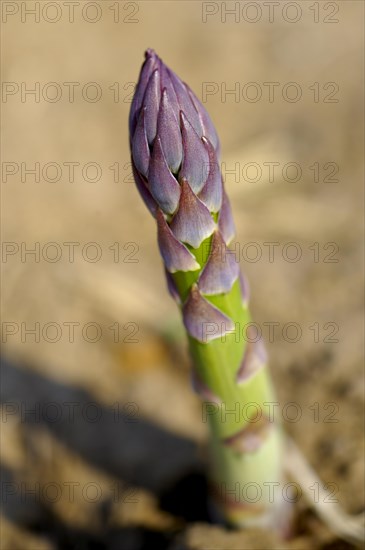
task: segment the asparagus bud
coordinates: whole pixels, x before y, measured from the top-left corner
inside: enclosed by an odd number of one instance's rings
[[[134,177],[139,191],[147,207],[156,219],[159,249],[164,263],[169,291],[180,306],[193,361],[193,386],[203,400],[203,421],[209,421],[211,437],[211,483],[225,521],[233,525],[279,525],[282,514],[282,497],[273,498],[272,488],[281,482],[281,433],[275,418],[269,416],[274,398],[266,364],[266,356],[262,342],[253,335],[248,306],[248,285],[229,246],[234,236],[234,225],[229,201],[225,192],[219,165],[219,140],[213,124],[206,110],[188,86],[171,71],[152,50],[147,50],[131,107],[129,120],[130,140]],[[249,483],[256,488],[259,498],[249,500],[245,495]]]

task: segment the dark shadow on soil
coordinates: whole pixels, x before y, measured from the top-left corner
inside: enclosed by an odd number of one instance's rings
[[[130,413],[133,407],[120,403],[118,407],[108,408],[96,402],[95,398],[84,390],[68,386],[47,378],[29,369],[23,369],[2,359],[1,364],[1,386],[0,401],[7,406],[7,416],[20,413],[22,423],[31,428],[33,424],[46,426],[54,436],[67,446],[78,453],[87,461],[129,484],[145,488],[159,494],[172,484],[170,483],[188,472],[202,469],[197,454],[196,444],[191,440],[176,435],[139,416]]]
[[[61,442],[88,462],[115,477],[123,483],[144,488],[154,493],[159,500],[162,509],[186,521],[210,521],[207,503],[207,485],[203,466],[199,460],[195,442],[176,435],[141,417],[132,418],[129,409],[120,404],[119,410],[109,409],[99,403],[86,391],[57,382],[3,359],[1,363],[1,389],[0,400],[8,417],[15,414],[21,418],[25,431],[44,426]],[[146,548],[183,550],[176,533],[162,533],[140,527],[117,529],[108,526],[109,508],[108,501],[100,504],[101,525],[105,525],[105,532],[94,534],[65,525],[42,502],[32,501],[32,496],[24,502],[18,490],[11,495],[11,484],[15,482],[15,473],[4,466],[1,470],[2,502],[3,512],[10,520],[50,539],[59,549],[109,549],[142,550]]]

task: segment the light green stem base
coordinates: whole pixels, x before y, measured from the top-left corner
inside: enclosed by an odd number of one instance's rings
[[[232,446],[223,443],[223,439],[236,434],[249,425],[255,427],[255,421],[260,422],[271,410],[270,405],[273,401],[273,395],[267,369],[263,368],[246,385],[238,386],[234,395],[227,395],[228,392],[220,391],[219,395],[226,394],[222,404],[202,402],[202,421],[210,424],[210,476],[218,507],[228,524],[238,527],[256,526],[281,529],[282,519],[278,518],[282,513],[284,503],[282,499],[283,476],[282,471],[282,436],[280,427],[275,422],[269,423],[267,433],[257,449],[252,452],[235,450]],[[200,363],[203,359],[200,353],[199,360],[195,359],[195,367],[201,372],[206,369],[204,380],[208,382],[212,363],[206,363],[206,367]],[[223,370],[226,366],[220,363],[215,366]]]
[[[210,441],[210,476],[214,489],[217,505],[228,524],[238,527],[258,526],[280,529],[279,522],[277,516],[282,506],[282,489],[283,485],[282,472],[282,436],[280,430],[277,426],[272,426],[267,436],[255,452],[239,452],[230,447],[223,444],[219,433],[221,429],[221,421],[219,412],[216,417],[210,419],[211,436]]]
[[[246,429],[251,431],[256,422],[266,421],[272,411],[270,405],[275,399],[267,367],[263,366],[251,377],[242,383],[237,383],[237,375],[248,344],[246,330],[251,320],[247,305],[242,304],[240,284],[237,279],[229,293],[204,297],[234,321],[236,330],[205,344],[189,337],[189,345],[196,373],[204,385],[219,399],[219,403],[206,401],[202,402],[202,422],[209,422],[211,437],[211,480],[218,504],[227,523],[236,526],[258,525],[264,527],[271,525],[276,521],[278,509],[282,509],[282,502],[272,496],[273,484],[282,484],[282,441],[280,429],[276,422],[267,422],[267,429],[256,434],[260,441],[253,450],[247,451],[228,444],[224,440],[236,435]],[[183,302],[193,284],[199,278],[199,271],[186,273],[179,272],[172,275]],[[202,266],[205,264],[210,244],[209,238],[197,250],[191,249]]]

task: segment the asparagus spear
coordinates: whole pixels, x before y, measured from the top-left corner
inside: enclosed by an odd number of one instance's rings
[[[278,526],[284,523],[282,492],[273,490],[282,482],[282,438],[280,428],[270,415],[270,405],[274,400],[263,343],[244,328],[250,327],[248,282],[240,273],[239,266],[230,247],[235,232],[229,200],[225,192],[219,165],[220,144],[215,128],[207,112],[190,88],[149,48],[146,53],[131,107],[129,121],[130,143],[135,183],[145,203],[157,222],[158,243],[165,267],[168,288],[181,310],[193,362],[193,386],[202,398],[203,420],[209,421],[211,454],[210,480],[219,509],[226,522],[233,526]]]

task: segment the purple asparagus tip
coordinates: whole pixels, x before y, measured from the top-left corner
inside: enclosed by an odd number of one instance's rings
[[[197,204],[201,203],[211,219],[211,214],[219,211],[222,202],[223,186],[218,160],[219,142],[213,123],[204,107],[185,83],[162,62],[153,49],[149,48],[145,53],[145,61],[142,67],[131,106],[129,119],[130,139],[132,158],[135,169],[139,176],[138,187],[151,211],[150,195],[166,215],[173,215],[177,210],[184,211],[185,194],[180,192],[180,188],[186,180],[194,195],[200,194]],[[214,222],[206,216],[207,232],[211,234]],[[190,238],[195,244],[201,239],[199,235],[194,238]],[[174,224],[181,226],[181,220]]]
[[[219,337],[232,329],[232,321],[203,296],[228,293],[239,276],[239,267],[227,246],[234,236],[234,226],[228,199],[224,191],[219,162],[219,142],[215,128],[205,108],[191,90],[158,56],[150,47],[145,53],[145,60],[140,73],[130,111],[129,126],[133,171],[138,190],[147,206],[157,220],[159,248],[166,268],[170,293],[177,299],[177,290],[174,284],[173,273],[201,270],[182,307],[185,326],[192,337],[203,342]],[[200,266],[190,249],[199,249],[204,240],[210,245],[210,254],[207,262]],[[219,328],[204,335],[201,328],[209,322]]]

